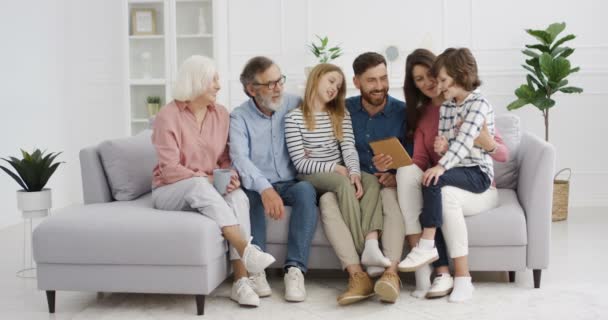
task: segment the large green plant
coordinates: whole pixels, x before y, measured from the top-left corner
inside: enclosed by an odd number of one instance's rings
[[[9,157],[9,159],[1,158],[10,164],[14,169],[16,173],[3,166],[0,165],[0,168],[10,176],[27,192],[34,192],[41,191],[44,187],[57,168],[62,162],[53,162],[56,158],[62,152],[45,154],[45,152],[36,149],[31,154],[21,149],[23,159],[19,159],[14,157]]]
[[[555,23],[550,25],[544,30],[535,30],[529,29],[525,31],[540,42],[527,46],[522,52],[529,57],[522,66],[529,72],[526,77],[527,82],[514,91],[518,99],[512,102],[506,107],[509,111],[531,104],[538,108],[543,114],[545,122],[545,139],[549,141],[549,110],[555,105],[555,101],[552,97],[556,92],[568,93],[580,93],[584,90],[578,87],[568,86],[567,77],[571,74],[580,71],[579,67],[572,68],[570,62],[567,58],[576,50],[562,45],[566,42],[575,39],[575,35],[569,34],[557,40],[557,36],[566,28],[566,23]]]
[[[329,48],[328,47],[329,38],[326,36],[322,38],[320,36],[316,35],[319,41],[319,44],[315,44],[315,42],[311,42],[308,46],[312,54],[318,59],[320,63],[326,63],[331,61],[341,56],[342,54],[342,50],[339,45]]]

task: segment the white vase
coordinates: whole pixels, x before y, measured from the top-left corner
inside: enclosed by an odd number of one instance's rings
[[[44,189],[37,192],[27,192],[23,190],[17,190],[17,205],[19,210],[22,211],[22,215],[24,219],[28,219],[32,218],[43,217],[48,215],[49,210],[52,206],[51,189]]]
[[[198,25],[198,33],[201,34],[206,34],[207,32],[207,27],[204,14],[204,10],[203,8],[199,8]]]

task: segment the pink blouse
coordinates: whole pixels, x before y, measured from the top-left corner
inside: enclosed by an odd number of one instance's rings
[[[158,163],[153,170],[153,187],[158,187],[193,177],[201,177],[212,175],[214,168],[229,168],[231,164],[228,147],[229,113],[224,107],[218,104],[209,106],[201,127],[197,123],[196,118],[184,102],[174,101],[162,108],[155,118],[152,139],[158,158]]]

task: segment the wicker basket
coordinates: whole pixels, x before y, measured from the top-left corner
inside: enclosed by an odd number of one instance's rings
[[[553,202],[552,215],[552,221],[561,221],[567,219],[568,211],[569,186],[571,175],[571,168],[564,168],[556,173],[554,180]],[[559,175],[564,172],[568,172],[568,177],[566,180],[558,179]]]

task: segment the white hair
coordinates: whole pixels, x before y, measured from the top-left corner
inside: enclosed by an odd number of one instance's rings
[[[201,95],[211,84],[217,70],[213,60],[205,56],[197,55],[193,55],[186,59],[181,65],[178,71],[176,81],[173,87],[173,99],[180,101],[190,101]]]

